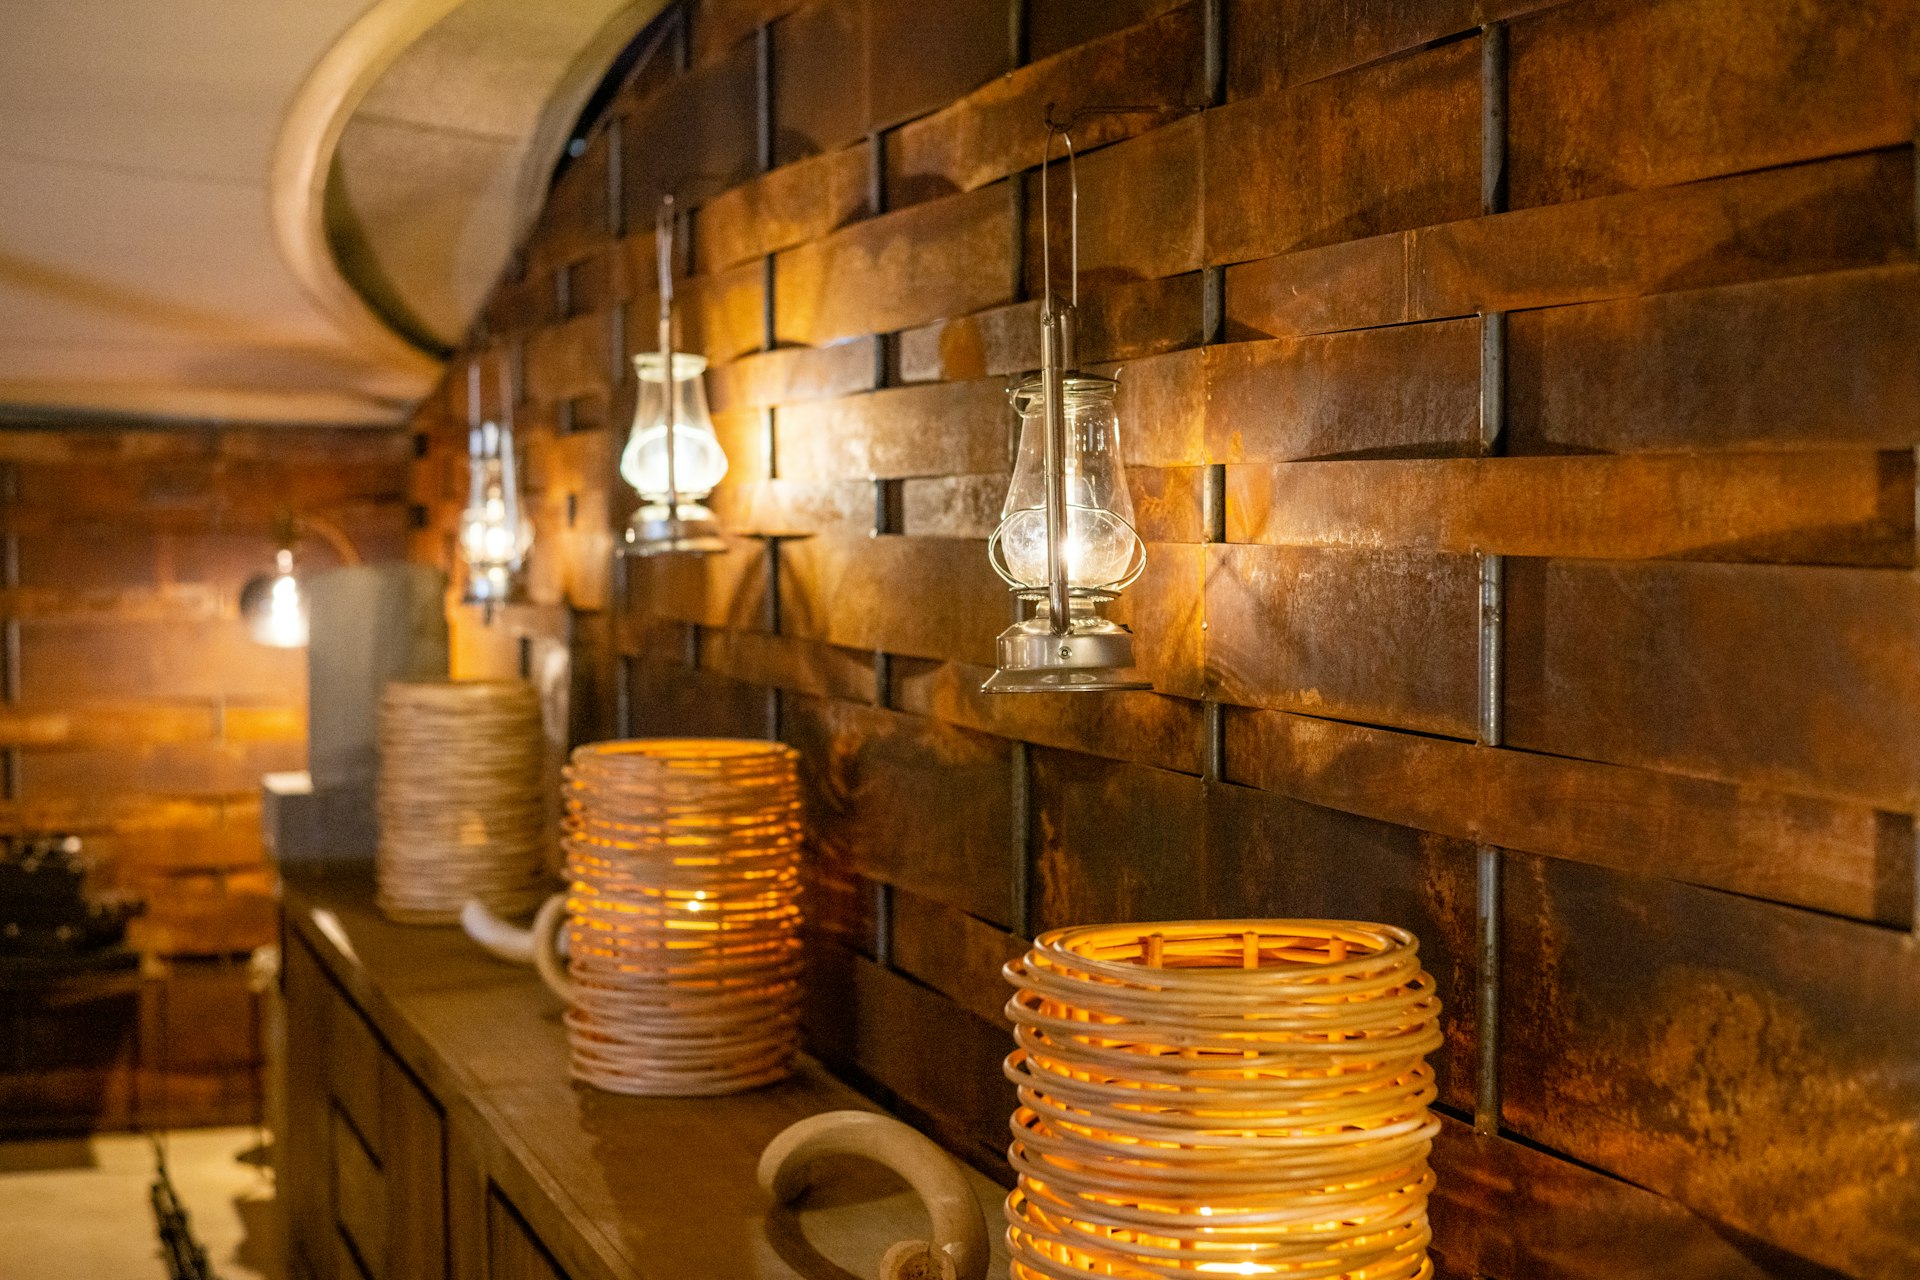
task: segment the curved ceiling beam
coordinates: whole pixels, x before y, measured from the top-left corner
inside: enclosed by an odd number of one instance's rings
[[[339,141],[356,109],[394,61],[446,15],[459,7],[463,0],[378,0],[323,56],[294,97],[276,143],[269,182],[270,212],[276,240],[285,263],[315,303],[364,354],[397,372],[428,378],[438,372],[439,360],[395,332],[341,273],[329,243],[325,222],[325,195]]]
[[[306,291],[367,358],[395,371],[426,377],[439,368],[435,341],[457,344],[485,292],[545,203],[553,168],[590,96],[623,48],[665,7],[665,0],[566,0],[540,12],[543,57],[523,60],[503,77],[491,60],[525,42],[529,11],[516,0],[379,0],[328,51],[296,95],[279,137],[271,180],[272,218],[281,253]],[[447,170],[445,154],[408,161],[406,148],[428,146],[436,129],[469,147],[479,139],[483,151]],[[340,185],[345,160],[360,180],[371,176],[376,199],[363,208]],[[404,146],[366,152],[367,132],[399,128]],[[428,201],[440,201],[446,217],[417,217]],[[472,123],[474,110],[495,120],[491,133]],[[459,98],[482,84],[491,102]]]

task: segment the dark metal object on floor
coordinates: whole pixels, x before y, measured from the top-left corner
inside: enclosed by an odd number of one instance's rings
[[[181,1203],[168,1173],[164,1149],[156,1137],[153,1141],[156,1163],[156,1176],[150,1191],[150,1199],[155,1214],[161,1247],[170,1280],[218,1280],[209,1263],[206,1249],[193,1238],[186,1209]]]

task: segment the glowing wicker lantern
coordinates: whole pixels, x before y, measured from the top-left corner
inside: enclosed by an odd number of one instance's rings
[[[549,902],[534,924],[535,960],[546,981],[570,1006],[566,1015],[573,1077],[613,1092],[667,1096],[729,1094],[786,1076],[798,1038],[801,912],[798,903],[801,831],[797,752],[779,743],[728,739],[654,739],[595,743],[575,749],[565,776],[567,897]],[[554,935],[563,920],[569,924],[569,954],[564,970],[555,953]]]
[[[1436,1092],[1426,1055],[1443,1043],[1433,981],[1419,966],[1415,937],[1398,927],[1347,921],[1246,920],[1083,927],[1050,931],[1004,972],[1018,990],[1008,1006],[1019,1046],[1005,1069],[1020,1091],[1010,1155],[1019,1183],[1006,1204],[1014,1280],[1225,1275],[1308,1280],[1419,1280],[1432,1274],[1426,1206],[1433,1179],[1426,1159],[1438,1124],[1427,1109]]]

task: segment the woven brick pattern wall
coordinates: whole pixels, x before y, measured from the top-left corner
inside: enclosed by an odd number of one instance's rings
[[[1444,1275],[1512,1277],[1901,1275],[1920,1268],[1920,957],[1912,943],[1920,685],[1914,448],[1920,441],[1920,272],[1915,271],[1915,10],[1902,0],[1236,0],[1092,4],[1083,0],[702,0],[668,18],[571,165],[467,355],[515,375],[541,533],[528,616],[571,621],[580,732],[776,734],[805,751],[817,839],[812,1043],[985,1167],[997,1167],[1010,1105],[998,965],[1038,929],[1075,921],[1251,914],[1360,915],[1415,928],[1450,1008],[1434,1225]],[[1124,449],[1150,567],[1123,602],[1153,695],[986,699],[976,692],[1012,607],[984,552],[1010,469],[1009,383],[1038,364],[1039,160],[1046,107],[1150,107],[1081,126],[1083,358],[1120,377]],[[680,312],[686,341],[713,359],[708,388],[734,470],[714,503],[736,532],[807,529],[815,537],[609,573],[610,538],[634,503],[611,469],[635,393],[626,357],[653,344],[653,211],[664,190],[686,210]],[[415,552],[444,564],[463,489],[460,377],[420,412],[430,443],[415,484],[435,513]],[[1498,935],[1500,970],[1483,996],[1481,932]]]

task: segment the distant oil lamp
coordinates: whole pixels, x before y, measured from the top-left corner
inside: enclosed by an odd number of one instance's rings
[[[511,421],[511,384],[507,387],[501,422],[482,421],[478,365],[469,368],[469,495],[460,526],[460,551],[467,570],[462,603],[483,605],[489,621],[495,608],[514,599],[520,586],[518,576],[533,541],[533,528],[521,502]]]
[[[990,563],[1020,599],[1036,603],[1035,614],[1007,628],[997,639],[997,670],[982,687],[988,693],[1141,690],[1152,686],[1125,673],[1134,663],[1132,634],[1126,626],[1101,616],[1100,608],[1115,598],[1145,570],[1145,546],[1136,529],[1120,453],[1115,380],[1079,371],[1075,343],[1078,195],[1072,142],[1065,127],[1051,125],[1041,168],[1043,295],[1040,375],[1017,388],[1011,397],[1022,424],[1013,477],[989,549]],[[1052,290],[1047,175],[1055,135],[1064,138],[1070,185],[1070,294],[1064,301]]]
[[[638,392],[632,429],[620,461],[620,474],[642,499],[626,530],[625,545],[629,555],[712,554],[726,550],[717,518],[703,502],[728,472],[728,459],[714,431],[704,390],[705,357],[674,350],[673,313],[673,199],[663,197],[656,228],[659,304],[657,352],[633,356]]]

